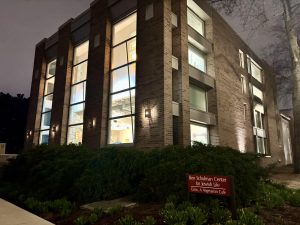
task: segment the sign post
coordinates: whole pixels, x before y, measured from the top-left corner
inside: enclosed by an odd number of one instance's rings
[[[217,176],[213,175],[193,174],[189,174],[187,175],[188,179],[188,192],[191,193],[195,193],[208,195],[212,195],[221,196],[229,198],[230,202],[230,206],[232,214],[232,219],[237,219],[236,206],[235,194],[234,185],[234,181],[232,176]]]

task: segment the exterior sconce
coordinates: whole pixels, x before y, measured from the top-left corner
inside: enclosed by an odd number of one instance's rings
[[[28,138],[32,135],[32,131],[30,130],[28,131],[27,132],[26,137]]]
[[[145,109],[145,118],[151,118],[151,109]]]
[[[89,123],[89,128],[95,128],[96,124],[96,118],[93,118]]]
[[[53,134],[54,133],[58,131],[58,126],[54,125],[53,124],[51,131],[52,129]]]

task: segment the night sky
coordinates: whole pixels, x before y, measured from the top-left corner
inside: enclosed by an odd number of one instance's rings
[[[49,37],[57,31],[58,27],[68,20],[69,18],[77,16],[89,7],[89,4],[94,0],[0,0],[0,79],[0,92],[7,92],[13,95],[18,93],[22,93],[29,97],[31,82],[35,45],[45,37]],[[264,28],[263,31],[257,33],[249,37],[248,32],[244,32],[238,21],[241,20],[237,17],[227,17],[228,21],[237,31],[246,42],[257,52],[265,45],[265,41],[269,39],[270,34],[268,30]]]

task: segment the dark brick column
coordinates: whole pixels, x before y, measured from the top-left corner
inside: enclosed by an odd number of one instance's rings
[[[180,103],[180,115],[178,119],[178,144],[184,146],[190,145],[190,114],[189,91],[189,75],[188,52],[188,40],[187,17],[187,0],[181,0],[179,1],[172,1],[172,11],[177,15],[178,21],[178,27],[173,29],[173,55],[178,58],[179,67],[178,70],[173,72],[173,101]]]
[[[70,96],[70,87],[72,70],[73,52],[73,47],[71,43],[71,24],[72,20],[70,20],[60,27],[58,33],[59,38],[58,43],[58,48],[56,68],[55,84],[54,89],[53,103],[51,117],[51,126],[49,144],[66,144],[66,137],[68,121],[69,100]],[[53,132],[52,129],[55,125],[57,131]]]
[[[106,145],[107,141],[108,100],[109,86],[110,49],[111,37],[111,24],[109,18],[109,11],[107,8],[107,0],[103,0],[101,1],[97,1],[91,4],[91,17],[89,53],[86,98],[84,120],[83,143],[90,147],[97,148]]]
[[[45,47],[46,39],[44,39],[36,45],[35,56],[33,71],[31,87],[30,100],[28,111],[27,126],[26,134],[25,149],[29,149],[38,144],[39,134],[39,130],[41,119],[42,101],[45,82],[46,65],[45,52]]]
[[[172,35],[171,12],[171,0],[144,0],[138,2],[137,54],[136,102],[135,146],[138,147],[148,148],[159,147],[172,144],[173,140],[172,109]],[[154,7],[154,17],[145,21],[145,12],[147,5],[153,3]],[[145,109],[151,109],[151,118],[145,118]]]

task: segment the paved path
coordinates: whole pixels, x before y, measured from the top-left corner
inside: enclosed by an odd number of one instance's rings
[[[0,224],[3,225],[55,225],[35,215],[16,206],[0,198]]]
[[[276,168],[273,173],[271,177],[272,180],[278,183],[283,184],[290,188],[295,189],[300,189],[300,174],[294,174],[293,172],[293,168],[290,166],[285,166],[287,167]]]

